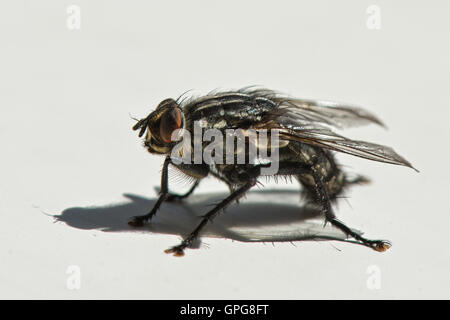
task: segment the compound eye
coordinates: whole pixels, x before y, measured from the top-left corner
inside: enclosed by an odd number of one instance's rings
[[[163,141],[167,143],[171,143],[172,141],[171,137],[173,132],[177,129],[180,129],[182,125],[182,119],[181,110],[178,108],[171,108],[165,112],[161,117],[160,124],[160,136]]]

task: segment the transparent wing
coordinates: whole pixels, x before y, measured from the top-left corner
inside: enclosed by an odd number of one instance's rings
[[[326,101],[319,101],[298,99],[280,98],[277,113],[286,117],[303,121],[326,124],[340,129],[365,125],[370,124],[376,124],[385,127],[385,125],[373,114],[359,107],[341,104],[336,102]]]
[[[364,141],[352,140],[337,134],[328,129],[315,130],[290,130],[282,129],[280,132],[280,140],[294,140],[322,147],[331,150],[344,153],[375,161],[406,166],[415,169],[408,161],[394,151],[392,148],[385,146]]]
[[[288,99],[278,98],[279,107],[268,114],[265,118],[257,127],[269,129],[278,129],[280,134],[280,140],[294,141],[298,141],[322,147],[331,150],[344,153],[375,161],[406,166],[415,169],[409,162],[389,147],[364,141],[352,140],[334,132],[331,128],[345,128],[372,123],[384,126],[382,122],[372,114],[360,108],[341,105],[336,103],[294,99]]]

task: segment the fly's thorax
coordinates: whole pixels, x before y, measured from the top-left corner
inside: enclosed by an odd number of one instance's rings
[[[261,122],[265,115],[276,107],[275,103],[269,99],[242,92],[227,92],[229,93],[215,94],[189,101],[182,106],[186,116],[185,127],[191,134],[193,151],[201,153],[198,149],[202,149],[208,154],[221,154],[213,159],[222,158],[222,162],[230,162],[229,160],[233,158],[239,158],[232,161],[233,163],[252,162],[259,150],[268,149],[271,142],[263,144],[259,143],[259,133],[252,129],[254,125]],[[214,148],[214,152],[209,152]],[[216,145],[220,142],[220,146]]]
[[[209,96],[191,101],[186,104],[185,108],[192,122],[199,121],[206,127],[219,129],[232,128],[248,128],[259,122],[272,110],[276,108],[276,103],[264,97],[258,97],[248,93],[242,92],[228,92]]]
[[[272,130],[248,128],[241,128],[218,126],[216,122],[210,122],[205,119],[201,119],[193,122],[188,118],[185,125],[189,128],[190,137],[184,137],[183,144],[190,146],[189,150],[193,153],[193,158],[186,157],[187,160],[192,160],[196,163],[203,161],[207,164],[252,164],[278,161],[278,149],[288,145],[288,141],[278,141],[278,130]],[[191,141],[190,144],[185,141]],[[177,154],[177,157],[183,157]],[[175,150],[179,150],[178,146]]]

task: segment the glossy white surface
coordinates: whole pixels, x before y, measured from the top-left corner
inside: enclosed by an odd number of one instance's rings
[[[184,1],[152,3],[145,1],[31,1],[2,1],[0,8],[0,218],[0,298],[150,298],[154,299],[213,298],[297,299],[308,298],[448,298],[450,255],[448,248],[450,157],[448,146],[450,110],[448,84],[450,80],[449,1],[438,1],[428,7],[426,2],[388,1],[315,1],[302,4],[292,1]],[[371,237],[391,239],[394,247],[382,254],[357,245],[339,242],[265,243],[238,242],[217,238],[204,238],[207,247],[188,251],[182,259],[163,254],[163,250],[180,242],[176,234],[190,224],[173,205],[166,205],[157,219],[160,233],[128,230],[127,217],[138,214],[155,199],[153,188],[159,186],[162,157],[148,155],[131,127],[134,122],[129,116],[143,117],[166,97],[175,97],[191,88],[198,95],[216,88],[235,88],[257,84],[305,98],[335,100],[363,106],[385,121],[390,130],[371,127],[350,130],[344,133],[356,138],[390,145],[422,172],[339,155],[339,160],[348,170],[373,177],[371,186],[355,188],[348,194],[350,206],[342,199],[336,213],[344,222]],[[81,30],[71,31],[66,28],[67,6],[74,4],[81,8]],[[368,6],[376,4],[381,10],[381,30],[369,30],[366,26]],[[67,289],[68,266],[79,266],[82,286],[77,290]],[[227,188],[212,178],[201,184],[197,194],[226,192]],[[55,223],[51,215],[81,213],[66,223]],[[270,203],[260,214],[270,221]],[[379,275],[379,289],[372,283],[374,272]],[[296,183],[277,187],[297,189]],[[252,211],[244,214],[253,219],[257,214]]]

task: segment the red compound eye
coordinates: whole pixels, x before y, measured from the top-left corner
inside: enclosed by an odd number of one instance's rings
[[[182,124],[182,119],[181,110],[178,108],[171,108],[165,112],[161,117],[160,124],[160,136],[163,141],[167,143],[171,143],[172,141],[171,136],[174,131],[181,128]]]

